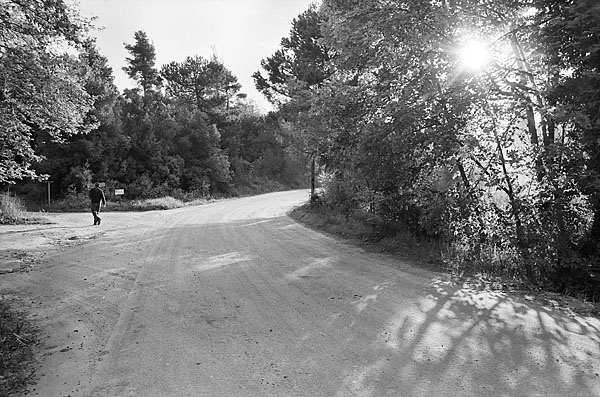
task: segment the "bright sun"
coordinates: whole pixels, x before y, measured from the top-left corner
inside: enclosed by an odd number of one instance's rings
[[[458,54],[461,65],[466,69],[473,71],[477,71],[485,68],[490,61],[490,55],[488,46],[482,41],[474,39],[469,40],[464,42],[459,49]]]

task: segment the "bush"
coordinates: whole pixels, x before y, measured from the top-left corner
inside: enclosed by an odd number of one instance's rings
[[[332,176],[329,180],[324,181],[325,188],[320,201],[334,213],[349,216],[361,207],[361,203],[357,187],[350,181],[340,174]]]
[[[14,197],[7,193],[0,194],[0,224],[6,224],[21,223],[27,221],[29,218],[25,206],[19,198]]]
[[[163,210],[179,208],[185,205],[181,200],[168,196],[166,197],[151,199],[133,201],[131,205],[134,209],[141,210]]]
[[[318,195],[318,199],[312,204],[306,204],[296,208],[289,214],[292,218],[309,227],[349,240],[366,249],[378,252],[385,252],[397,255],[407,259],[420,261],[423,266],[439,270],[441,262],[439,254],[440,248],[437,242],[417,237],[403,224],[383,219],[376,215],[357,210],[349,214],[337,212],[330,207],[322,203],[322,196]]]

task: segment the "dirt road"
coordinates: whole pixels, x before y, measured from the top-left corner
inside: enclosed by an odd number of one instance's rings
[[[55,223],[44,225],[0,227],[0,259],[6,263],[24,254],[32,258],[30,271],[0,275],[0,293],[19,296],[44,334],[38,382],[28,394],[46,396],[513,396],[600,396],[600,321],[553,308],[522,296],[470,290],[386,256],[372,254],[300,226],[284,214],[309,197],[305,190],[218,202],[202,206],[150,213],[105,213],[101,227],[91,226],[91,214],[47,215]]]

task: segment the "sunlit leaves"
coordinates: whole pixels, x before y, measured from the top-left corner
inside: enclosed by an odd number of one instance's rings
[[[33,140],[42,133],[54,140],[60,140],[66,136],[87,131],[94,126],[85,123],[86,114],[91,108],[92,100],[83,86],[88,69],[73,56],[85,35],[87,24],[79,19],[76,13],[68,8],[62,0],[51,0],[43,2],[24,2],[4,0],[0,19],[0,108],[2,144],[0,151],[0,182],[8,182],[35,175],[31,168],[33,163],[39,159],[32,146]]]
[[[558,262],[580,243],[582,234],[573,233],[572,225],[586,225],[582,221],[596,204],[595,226],[588,225],[588,235],[600,236],[600,203],[593,181],[599,168],[598,117],[598,14],[589,11],[598,7],[593,1],[575,2],[557,0],[521,1],[362,1],[323,0],[323,43],[330,48],[332,74],[313,94],[311,113],[325,128],[319,144],[323,163],[359,197],[380,197],[364,207],[381,215],[411,221],[418,231],[444,231],[455,237],[462,233],[474,233],[470,241],[476,253],[483,243],[511,246],[513,258],[537,256],[548,263]],[[542,237],[557,244],[541,243]],[[464,229],[460,222],[471,225]]]

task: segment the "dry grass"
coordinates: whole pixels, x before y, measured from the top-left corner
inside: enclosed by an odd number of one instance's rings
[[[136,210],[165,210],[179,208],[185,206],[183,201],[169,196],[158,198],[133,201],[130,205],[130,208]]]
[[[21,223],[25,222],[29,219],[27,211],[25,206],[20,199],[11,195],[7,193],[2,193],[4,194],[0,194],[0,224],[8,224]]]
[[[195,199],[191,201],[186,201],[169,196],[159,198],[131,200],[123,199],[115,199],[107,201],[106,208],[102,211],[140,211],[167,210],[189,206],[205,204],[215,200],[211,199]],[[49,205],[43,205],[44,211],[57,212],[81,212],[88,211],[89,207],[89,200],[86,195],[81,194],[74,197],[53,202]]]

